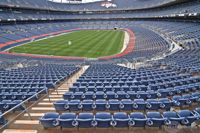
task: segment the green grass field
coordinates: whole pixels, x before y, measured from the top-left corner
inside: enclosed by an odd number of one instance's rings
[[[9,50],[9,52],[20,53],[25,53],[43,55],[65,56],[85,57],[92,58],[96,58],[104,56],[107,56],[119,53],[121,50],[123,46],[124,38],[124,32],[119,30],[86,30],[84,31],[76,31],[71,33],[65,34],[59,36],[51,37],[46,39],[35,41],[19,46],[13,48]]]

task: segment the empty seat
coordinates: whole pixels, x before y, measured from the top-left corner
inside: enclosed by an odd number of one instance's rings
[[[160,108],[168,111],[171,109],[172,103],[168,98],[160,98],[159,100],[160,104]]]
[[[106,112],[97,112],[95,116],[96,126],[96,127],[101,128],[107,128],[111,126],[110,124],[112,119],[112,117],[110,113]]]
[[[109,110],[112,111],[119,111],[120,109],[120,101],[116,99],[110,99],[108,102]]]
[[[180,124],[184,119],[184,118],[179,116],[176,112],[168,111],[167,112],[163,112],[163,117],[167,119],[168,121],[168,125],[176,126]]]
[[[53,103],[56,110],[57,111],[64,111],[69,109],[68,102],[68,100],[60,100],[58,101],[57,101]]]
[[[80,113],[77,118],[78,128],[88,128],[96,126],[96,121],[95,121],[93,113]]]
[[[137,127],[141,127],[145,128],[146,123],[147,119],[143,113],[139,112],[135,112],[130,114],[130,118],[131,122],[130,121],[130,126]]]
[[[145,103],[144,99],[135,99],[133,104],[133,108],[136,110],[145,110],[146,108],[146,101]]]
[[[58,120],[59,122],[60,127],[63,128],[73,128],[78,126],[78,124],[76,120],[76,114],[74,113],[68,112],[70,113],[65,113],[61,114]]]
[[[0,114],[0,125],[2,125],[6,124],[7,120],[5,120],[4,116],[3,118],[1,111]]]
[[[108,109],[109,109],[109,105],[105,99],[98,99],[95,101],[94,108],[96,111],[104,111]]]
[[[130,99],[122,99],[121,101],[120,108],[121,110],[126,111],[132,111],[133,109],[133,101]]]
[[[77,111],[83,108],[82,107],[80,100],[71,100],[67,103],[69,104],[67,105],[69,109],[69,111]]]
[[[163,124],[164,126],[164,120],[165,120],[159,112],[147,112],[147,125],[151,127],[157,127],[161,128],[162,126]]]
[[[47,113],[42,117],[39,119],[40,122],[46,130],[46,128],[51,128],[59,126],[59,120],[58,122],[59,114],[57,113],[52,113],[54,112],[50,113]]]
[[[94,107],[94,105],[93,100],[83,100],[81,104],[82,106],[82,110],[85,111],[92,111]]]
[[[162,103],[158,102],[158,100],[154,99],[147,99],[146,103],[147,101],[146,106],[146,108],[149,110],[158,110],[160,108],[160,104]]]
[[[115,112],[113,115],[113,120],[111,121],[111,125],[114,127],[120,128],[129,127],[130,118],[129,117],[127,114],[128,113],[122,112]]]
[[[179,116],[184,118],[181,124],[188,126],[192,126],[191,125],[198,117],[192,112],[188,110],[181,110],[177,112]]]

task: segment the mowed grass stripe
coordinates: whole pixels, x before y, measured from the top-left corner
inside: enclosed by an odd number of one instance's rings
[[[71,53],[71,55],[76,56],[82,56],[82,53],[87,53],[88,51],[88,47],[89,49],[88,44],[90,44],[92,40],[94,40],[99,36],[101,36],[101,33],[100,32],[96,32],[92,31],[90,37],[87,38],[81,41],[80,41],[71,47],[72,48],[70,49],[74,51],[71,51]],[[77,49],[75,50],[73,49]]]
[[[99,44],[101,40],[104,40],[106,36],[110,35],[109,34],[109,31],[105,31],[104,34],[101,34],[97,36],[96,35],[94,39],[91,39],[90,43],[87,43],[85,47],[85,48],[89,49],[87,51],[87,53],[83,51],[80,53],[78,53],[82,55],[80,56],[87,56],[87,54],[89,54],[91,58],[95,58],[99,56],[98,55],[99,52],[97,48],[99,47],[97,46],[101,46],[102,42],[101,44]]]
[[[97,47],[91,47],[90,52],[93,52],[90,54],[94,57],[98,57],[104,54],[101,54],[105,51],[104,48],[107,47],[108,44],[104,42],[106,42],[106,40],[108,40],[113,36],[114,32],[110,31],[108,31],[108,32],[103,35],[105,36],[101,36],[98,41],[97,39],[94,43],[93,41],[94,44],[97,43],[96,46]],[[101,48],[103,49],[100,49]]]
[[[78,36],[82,36],[83,34],[79,31],[76,32],[73,32],[69,34],[68,34],[54,37],[46,39],[45,39],[38,41],[32,42],[22,46],[18,47],[15,48],[16,53],[17,52],[23,50],[25,54],[26,53],[30,53],[30,52],[34,54],[37,54],[42,52],[43,51],[45,53],[45,49],[50,49],[55,50],[51,48],[54,47],[58,47],[58,44],[61,44],[61,46],[64,39],[65,41],[71,39],[69,40],[73,39],[72,40],[78,37],[75,37]],[[87,35],[87,30],[86,32],[85,30],[86,34],[84,35]],[[83,37],[81,38],[80,39],[85,38]],[[48,43],[48,48],[47,46]],[[90,36],[89,34],[88,36]],[[78,40],[78,39],[80,38],[76,39]],[[33,46],[34,44],[34,48]],[[47,53],[45,54],[49,54]],[[48,52],[47,50],[46,53],[47,51]]]
[[[106,49],[104,54],[106,55],[111,54],[116,54],[116,50],[118,54],[121,50],[123,46],[124,45],[115,45],[120,42],[120,44],[123,44],[123,41],[121,40],[124,40],[124,36],[123,31],[119,32],[118,32],[118,33],[114,35],[112,40],[109,41],[111,42],[107,42],[105,43],[110,43],[110,45],[108,45],[107,49]],[[121,36],[120,38],[118,37]]]
[[[72,43],[73,44],[69,46],[69,45],[65,43],[67,42],[62,42],[58,41],[55,43],[60,44],[58,48],[58,45],[56,45],[52,48],[50,49],[52,49],[54,53],[51,53],[51,55],[67,56],[77,56],[72,54],[74,50],[75,51],[78,51],[76,50],[80,48],[83,43],[85,41],[89,41],[91,38],[91,36],[95,33],[90,32],[86,34],[85,33],[80,35],[82,37],[76,36],[75,39],[77,40],[73,40],[73,38],[68,39],[66,40],[70,40]],[[78,43],[82,42],[81,43],[81,44]],[[83,39],[84,41],[82,41]],[[76,39],[77,38],[79,39]]]
[[[76,40],[78,41],[80,39],[80,40],[86,37],[80,32],[81,33],[77,32],[75,32],[70,34],[69,33],[69,37],[68,34],[64,35],[60,37],[60,36],[50,38],[38,41],[24,45],[20,47],[16,47],[18,53],[18,49],[17,48],[19,48],[19,51],[23,50],[24,52],[24,53],[41,54],[54,55],[56,52],[55,48],[59,48],[61,46],[67,47],[66,46],[66,40],[72,40],[76,38],[77,38],[76,35],[78,36],[84,36],[80,38],[80,37]],[[88,37],[92,34],[88,34],[90,35],[86,36],[87,37]],[[86,32],[85,30],[86,34],[84,35],[87,35],[87,30]],[[64,42],[63,40],[65,40],[65,44]],[[48,44],[48,48],[47,46],[46,44]],[[35,45],[34,46],[34,47],[31,46]],[[65,45],[63,45],[64,43]],[[59,46],[58,45],[59,43]]]
[[[81,42],[81,41],[86,39],[87,38],[91,38],[89,37],[93,34],[89,33],[87,34],[82,34],[80,35],[81,37],[78,36],[73,38],[66,38],[67,41],[63,42],[65,41],[56,41],[56,43],[54,41],[54,44],[51,48],[50,46],[51,51],[51,55],[66,56],[74,56],[70,54],[72,50],[73,51],[75,48],[73,47],[77,45],[73,45],[78,43],[76,42]],[[69,46],[68,43],[68,41],[71,41],[72,43],[73,44]],[[56,44],[59,44],[59,46],[57,45]]]
[[[25,53],[36,54],[45,55],[66,56],[73,56],[82,57],[95,58],[116,54],[120,52],[123,46],[124,36],[124,32],[119,30],[87,30],[83,31],[78,31],[67,34],[62,35],[49,38],[32,42],[27,44],[16,47],[9,50],[10,52],[21,53]],[[69,40],[71,43],[71,45],[69,45]]]

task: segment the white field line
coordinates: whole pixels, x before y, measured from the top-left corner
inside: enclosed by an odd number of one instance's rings
[[[40,39],[37,39],[33,41],[30,40],[29,42],[23,43],[16,46],[14,46],[5,50],[6,51],[8,51],[13,48],[20,46],[25,45],[32,42],[35,42],[47,39],[54,37],[63,35],[72,33],[73,32],[77,32],[75,31],[70,31],[72,32],[63,33],[55,35],[48,36]],[[28,54],[26,53],[19,53],[22,54]]]
[[[123,31],[125,32],[124,35],[124,41],[123,46],[120,53],[121,53],[127,48],[130,38],[129,33],[127,31]]]

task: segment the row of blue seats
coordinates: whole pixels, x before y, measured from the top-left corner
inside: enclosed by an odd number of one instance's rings
[[[0,112],[0,125],[3,125],[7,123],[7,120],[2,116],[2,112]]]
[[[33,91],[31,92],[14,92],[10,93],[6,92],[4,93],[0,93],[0,101],[5,100],[25,100],[34,95],[36,96],[33,98],[32,97],[32,101],[39,99],[38,98],[38,93],[37,95],[38,91]],[[46,94],[47,92],[46,91],[48,90],[44,91]]]
[[[12,109],[12,108],[17,106],[18,107],[11,111],[21,111],[25,109],[25,105],[24,107],[23,104],[20,104],[24,101],[20,100],[13,100],[15,101],[8,100],[4,100],[0,102],[0,111],[3,112],[8,111],[6,110]]]
[[[165,81],[168,82],[172,82],[176,80],[181,81],[189,80],[191,82],[196,82],[200,81],[200,79],[197,77],[192,77],[188,75],[184,76],[162,76],[162,79],[161,77],[155,78],[150,77],[146,76],[144,77],[146,78],[140,79],[132,77],[124,78],[125,77],[121,78],[119,77],[121,76],[117,75],[117,79],[116,76],[114,76],[115,78],[111,79],[113,78],[100,77],[102,78],[96,78],[94,77],[85,79],[78,79],[76,84],[75,84],[76,86],[87,85],[93,85],[93,86],[97,84],[98,85],[103,85],[104,82],[109,83],[107,82],[112,83],[116,83],[120,84],[118,83],[130,82],[132,81],[134,83],[138,83],[148,81],[155,81],[157,83]],[[95,76],[95,74],[93,75]]]
[[[107,110],[114,111],[125,110],[129,111],[136,110],[158,110],[160,109],[165,110],[169,110],[173,107],[179,107],[181,108],[185,106],[190,106],[193,104],[199,104],[200,102],[200,95],[199,95],[195,97],[191,97],[188,95],[184,96],[186,97],[176,96],[174,96],[171,100],[167,98],[155,99],[147,99],[146,101],[143,99],[133,99],[135,100],[127,99],[121,99],[123,100],[114,99],[104,100],[106,99],[89,100],[85,100],[81,101],[77,99],[75,100],[62,100],[54,102],[54,106],[57,112],[58,111],[67,111],[65,110],[72,111],[94,111],[92,110],[103,111]]]
[[[110,70],[108,70],[105,72],[98,73],[94,75],[91,74],[93,73],[89,73],[89,72],[85,74],[81,77],[77,81],[81,82],[85,80],[92,80],[97,81],[95,80],[100,80],[105,81],[103,80],[113,81],[111,80],[117,81],[121,81],[119,80],[125,81],[133,78],[138,81],[143,80],[150,78],[159,78],[170,77],[174,76],[174,78],[181,77],[189,77],[189,75],[183,75],[181,76],[177,75],[177,73],[171,70],[165,71],[167,70],[163,70],[161,73],[159,69],[158,73],[156,70],[152,70],[151,72],[146,72],[148,71],[141,72],[140,70],[136,71],[134,70],[130,71],[129,69],[127,70],[119,70],[119,72],[110,72]],[[116,75],[120,77],[118,78],[114,77],[117,76]]]
[[[166,82],[166,86],[170,86],[172,87],[180,85],[186,85],[192,83],[196,83],[200,82],[200,81],[199,77],[197,80],[197,78],[195,79],[186,79],[182,80],[166,81],[161,79],[155,80],[149,80],[137,82],[133,80],[134,81],[120,81],[118,82],[114,81],[110,81],[112,82],[106,81],[93,83],[81,82],[83,83],[77,82],[73,85],[76,87],[87,87],[94,86],[92,87],[105,86],[103,87],[108,86],[136,86],[144,85],[146,86],[150,85],[165,84]]]
[[[47,90],[46,86],[45,88],[43,87],[38,88],[40,87],[32,87],[34,88],[29,87],[29,88],[18,87],[16,88],[0,88],[0,94],[5,93],[11,93],[12,95],[12,92],[15,96],[15,93],[19,93],[23,94],[28,93],[40,92],[40,91],[44,90],[44,94]]]
[[[181,110],[177,112],[170,111],[164,112],[162,114],[158,112],[147,112],[146,116],[145,114],[139,112],[135,112],[128,114],[124,112],[116,112],[112,115],[111,113],[105,112],[97,112],[96,114],[90,113],[80,113],[77,115],[74,113],[64,113],[60,115],[57,113],[47,113],[42,117],[40,118],[40,122],[45,129],[50,128],[58,127],[59,126],[62,128],[94,128],[92,127],[101,128],[107,128],[111,127],[120,128],[137,127],[141,127],[145,128],[146,126],[151,127],[158,127],[160,128],[165,125],[169,126],[172,125],[177,125],[182,124],[180,125],[190,126],[193,122],[200,123],[200,108],[197,108],[193,111],[185,110]]]
[[[138,99],[138,98],[142,99],[159,98],[170,97],[174,95],[181,95],[181,93],[184,97],[184,92],[180,90],[176,90],[172,89],[174,90],[159,90],[158,92],[150,91],[131,91],[126,91],[128,92],[122,91],[117,91],[116,93],[113,91],[105,91],[107,92],[99,91],[96,92],[90,91],[84,93],[82,92],[66,92],[63,96],[64,99],[66,100],[77,99],[81,100],[88,99],[122,99]],[[197,92],[192,93],[191,97],[195,97],[196,95],[200,95],[199,94],[198,90]],[[185,91],[185,94],[191,93],[189,91]]]
[[[153,85],[152,85],[149,87],[143,85],[137,86],[126,86],[128,85],[121,86],[115,85],[117,86],[91,86],[87,87],[83,86],[78,87],[74,86],[70,87],[69,90],[71,92],[93,92],[104,91],[102,92],[111,91],[115,91],[113,92],[122,91],[126,91],[124,92],[133,91],[154,91],[155,93],[157,92],[161,92],[163,91],[167,93],[168,92],[178,93],[182,93],[192,91],[190,92],[195,91],[200,89],[199,85],[200,83],[192,83],[194,84],[181,85],[173,87],[170,86],[164,87],[163,86],[164,84],[159,86]],[[166,84],[164,85],[166,86]]]
[[[165,77],[175,76],[175,79],[178,73],[173,70],[168,70],[162,69],[164,70],[158,69],[154,69],[146,71],[142,71],[142,72],[139,70],[135,71],[134,69],[132,70],[128,69],[121,69],[115,68],[116,71],[111,70],[107,69],[106,69],[103,71],[100,70],[99,73],[94,72],[93,73],[92,67],[90,71],[85,71],[88,73],[83,74],[79,81],[87,80],[89,79],[94,80],[94,81],[98,79],[101,80],[105,79],[119,81],[120,79],[125,80],[124,78],[134,78],[138,81],[143,80],[141,79],[152,78],[158,78],[162,76]],[[114,76],[119,76],[119,79],[118,79]],[[109,65],[108,68],[110,67]],[[93,74],[95,73],[95,75]],[[181,75],[180,77],[182,77]]]
[[[7,84],[9,83],[3,84],[1,82],[0,87],[0,89],[8,88],[12,89],[13,88],[47,88],[45,87],[50,88],[54,88],[56,84],[57,84],[61,81],[58,80],[57,81],[53,83],[54,82],[48,83],[25,83],[11,84]]]

